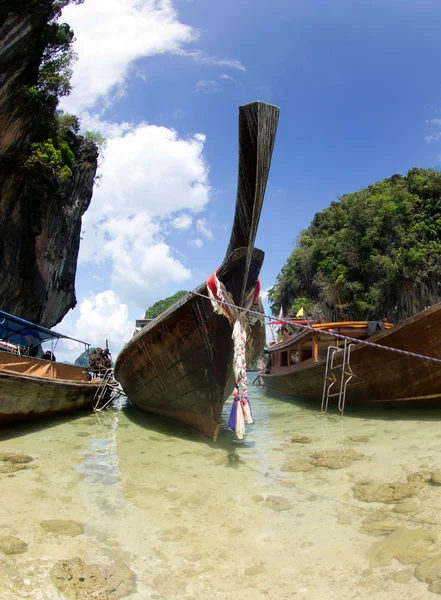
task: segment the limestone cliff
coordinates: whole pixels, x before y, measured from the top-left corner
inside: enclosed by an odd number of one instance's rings
[[[64,183],[46,178],[44,172],[31,174],[26,165],[33,143],[39,141],[38,109],[29,100],[26,90],[37,83],[38,72],[45,46],[43,33],[53,12],[53,0],[26,1],[18,0],[6,2],[0,0],[0,273],[0,308],[17,315],[48,327],[55,326],[76,303],[75,290],[75,277],[80,238],[82,216],[90,204],[97,165],[98,152],[95,145],[72,133],[71,146],[73,153],[72,176]]]

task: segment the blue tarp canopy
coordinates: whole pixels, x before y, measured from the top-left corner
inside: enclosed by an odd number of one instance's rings
[[[72,338],[15,316],[0,310],[0,338],[8,342],[19,345],[29,347],[38,345],[45,341],[57,339],[69,339],[83,344],[89,347],[88,343]]]

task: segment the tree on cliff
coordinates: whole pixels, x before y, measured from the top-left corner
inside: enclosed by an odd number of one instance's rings
[[[59,100],[72,92],[71,80],[73,64],[77,58],[72,46],[75,39],[73,30],[68,24],[58,22],[62,9],[69,4],[80,4],[85,0],[46,0],[48,7],[48,21],[41,32],[41,47],[37,46],[39,66],[36,81],[24,88],[30,103],[37,114],[36,140],[31,144],[30,153],[25,163],[37,188],[46,187],[49,181],[54,186],[65,183],[72,177],[72,171],[79,144],[82,143],[96,149],[103,145],[104,137],[88,132],[83,136],[79,136],[80,124],[78,118],[74,115],[65,114],[58,109]]]
[[[172,296],[166,298],[157,302],[146,310],[144,319],[153,319],[158,316],[168,308],[183,297],[189,293],[181,290],[177,292]]]
[[[405,176],[395,175],[359,191],[347,194],[324,210],[315,215],[310,226],[301,232],[294,250],[277,278],[277,282],[269,292],[272,311],[276,315],[282,305],[286,314],[292,314],[299,303],[311,303],[311,311],[321,310],[326,318],[334,320],[347,319],[379,319],[385,317],[392,321],[397,322],[440,300],[441,296],[441,174],[438,170],[413,168]]]

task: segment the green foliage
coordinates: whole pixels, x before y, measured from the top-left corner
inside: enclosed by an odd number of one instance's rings
[[[171,306],[183,297],[189,293],[181,290],[177,292],[172,296],[164,299],[157,302],[146,310],[144,319],[154,319]]]
[[[68,136],[70,134],[78,134],[80,129],[80,125],[79,120],[77,116],[65,113],[59,111],[55,114],[56,126],[58,131],[61,136],[64,137]]]
[[[105,149],[107,141],[105,137],[103,136],[98,132],[85,131],[83,134],[84,139],[87,141],[92,143],[96,145],[100,154]]]
[[[319,317],[321,310],[319,304],[311,299],[304,296],[299,296],[301,297],[294,298],[293,302],[286,315],[290,317],[295,317],[298,311],[302,308],[304,309],[304,318],[313,318],[315,319]]]
[[[441,295],[441,173],[432,169],[411,169],[406,176],[395,175],[359,191],[348,194],[315,215],[310,226],[300,234],[296,247],[278,276],[276,285],[268,292],[273,314],[277,314],[281,305],[292,313],[302,300],[308,299],[322,309],[327,318],[371,319],[384,317],[396,321],[416,312],[437,301]]]
[[[38,172],[40,175],[44,175],[54,181],[58,181],[65,184],[72,175],[71,167],[74,159],[74,155],[67,143],[61,139],[55,139],[55,146],[53,139],[49,139],[44,142],[34,143],[31,147],[31,154],[25,164],[28,169]]]
[[[29,99],[38,110],[40,124],[43,128],[48,126],[53,119],[60,98],[69,94],[72,88],[70,82],[72,71],[72,65],[76,58],[75,54],[72,49],[75,34],[67,23],[58,23],[53,16],[44,29],[42,35],[43,52],[41,57],[36,84],[25,89]],[[54,9],[57,16],[60,12]]]
[[[34,85],[29,86],[24,90],[37,118],[36,138],[30,148],[29,156],[25,159],[25,166],[29,169],[32,176],[31,181],[40,194],[44,192],[49,182],[52,187],[65,183],[71,178],[78,147],[84,141],[92,147],[91,159],[96,156],[96,150],[104,148],[105,140],[101,135],[87,132],[83,137],[79,136],[80,124],[76,115],[65,114],[57,108],[60,98],[69,94],[71,90],[72,65],[76,57],[72,49],[74,34],[70,26],[57,20],[65,6],[71,3],[80,4],[84,0],[47,0],[51,9],[48,22],[42,31],[40,53],[37,57],[40,61],[37,80]]]

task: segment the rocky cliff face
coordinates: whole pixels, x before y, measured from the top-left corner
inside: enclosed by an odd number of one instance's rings
[[[51,13],[52,0],[41,0],[37,3],[15,0],[10,9],[0,0],[0,274],[0,308],[34,322],[50,327],[59,322],[76,303],[75,280],[82,216],[90,204],[97,165],[97,147],[77,136],[74,145],[74,161],[71,178],[64,184],[48,180],[46,185],[37,187],[25,165],[32,144],[36,139],[38,125],[36,110],[25,93],[26,87],[35,85],[44,47],[42,33]]]

